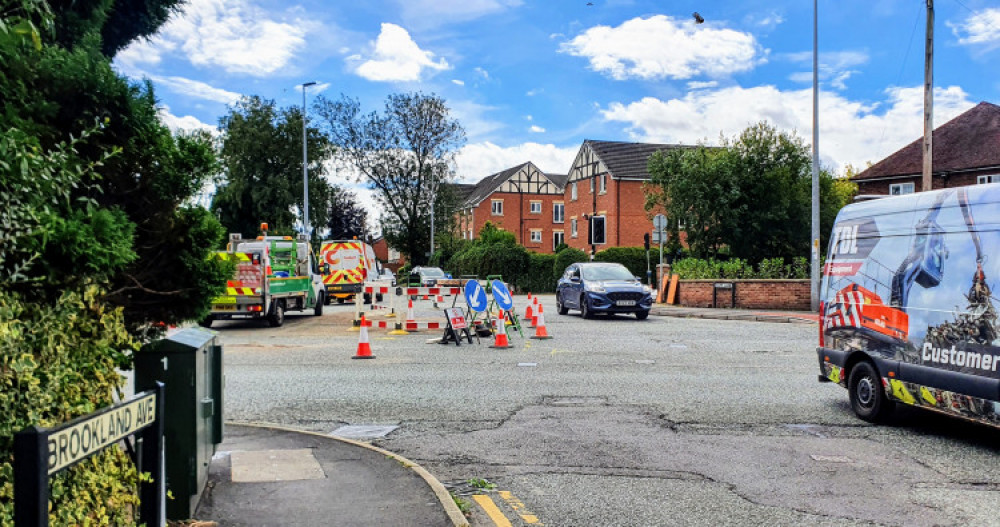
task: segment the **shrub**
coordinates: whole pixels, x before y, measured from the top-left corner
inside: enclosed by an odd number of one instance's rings
[[[524,292],[547,293],[554,292],[557,280],[559,275],[555,274],[554,267],[556,255],[552,254],[529,253],[529,263],[526,271],[520,278],[517,283],[518,289]]]
[[[571,248],[566,248],[556,254],[554,262],[553,272],[553,276],[561,276],[567,267],[573,263],[589,261],[587,255],[583,250]]]

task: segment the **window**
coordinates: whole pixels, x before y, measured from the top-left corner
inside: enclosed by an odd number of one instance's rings
[[[596,176],[594,176],[589,179],[590,187],[590,192],[594,194],[595,188],[595,184]]]
[[[605,234],[605,216],[594,216],[590,218],[590,227],[588,235],[588,243],[595,245],[601,245],[606,243]]]
[[[577,187],[577,183],[573,182],[571,186],[571,200],[575,201],[576,200],[578,199]]]
[[[542,203],[539,201],[531,201],[530,204],[530,213],[535,214],[541,214],[542,210]]]
[[[492,215],[503,215],[503,200],[492,200],[491,205]]]
[[[577,218],[572,218],[570,224],[571,222],[571,237],[575,238],[578,237],[578,227]]]
[[[977,183],[980,184],[996,183],[1000,183],[1000,175],[986,175],[982,176],[977,176]]]
[[[558,246],[564,243],[564,231],[553,231],[553,251],[555,251]]]
[[[553,223],[564,223],[564,203],[558,202],[553,204]]]
[[[909,183],[891,184],[890,187],[890,195],[900,195],[914,193],[914,183],[910,182]]]
[[[606,180],[607,174],[605,173],[600,175],[600,181],[599,192],[602,194],[606,193]]]
[[[536,243],[540,243],[542,240],[542,234],[541,230],[531,230],[530,234],[530,238],[531,242]]]

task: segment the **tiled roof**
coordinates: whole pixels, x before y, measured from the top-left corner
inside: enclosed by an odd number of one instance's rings
[[[614,178],[649,179],[650,176],[647,169],[648,159],[652,154],[658,151],[667,151],[679,148],[691,148],[688,146],[672,144],[638,143],[591,140],[585,140],[584,144],[589,145],[603,162]]]
[[[544,175],[559,188],[565,188],[568,178],[568,174],[561,174],[545,173]]]
[[[933,132],[933,173],[952,172],[980,168],[1000,166],[1000,106],[985,102],[981,103],[937,128]],[[853,177],[854,181],[897,176],[921,174],[923,164],[923,138],[921,137],[889,156]]]
[[[473,206],[477,205],[492,194],[505,182],[524,168],[532,163],[529,161],[488,176],[474,185],[474,189],[468,194],[464,201],[466,206]],[[563,175],[546,174],[539,170],[538,173],[542,175],[554,184],[560,189],[564,187],[567,176]],[[561,182],[557,179],[561,177]]]

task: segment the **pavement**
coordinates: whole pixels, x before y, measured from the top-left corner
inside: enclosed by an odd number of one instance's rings
[[[468,522],[442,483],[419,465],[398,455],[367,443],[340,437],[264,424],[226,423],[224,438],[210,464],[208,481],[194,517],[203,522],[215,522],[223,526],[313,526],[318,525],[359,526],[382,525],[430,527],[469,526]],[[677,307],[659,304],[650,313],[655,316],[791,323],[816,323],[819,319],[815,313],[800,312]]]

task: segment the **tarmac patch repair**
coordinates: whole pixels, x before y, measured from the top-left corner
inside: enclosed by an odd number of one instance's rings
[[[248,451],[234,451],[230,453],[231,469],[231,481],[238,483],[291,481],[298,480],[324,479],[326,475],[310,449],[304,449]]]

